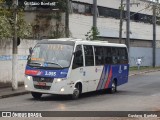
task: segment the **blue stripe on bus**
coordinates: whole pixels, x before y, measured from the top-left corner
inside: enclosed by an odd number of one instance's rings
[[[69,68],[68,70],[68,68],[56,70],[50,70],[40,69],[34,68],[27,66],[26,67],[26,71],[29,70],[33,70],[40,71],[35,75],[30,75],[32,76],[45,77],[58,78],[66,78],[68,73]]]
[[[113,79],[116,78],[117,80],[117,85],[120,85],[125,83],[128,82],[128,77],[129,65],[127,64],[120,64],[118,65],[104,65],[103,70],[101,74],[101,75],[97,88],[97,90],[99,90],[107,88],[111,88],[111,84]]]

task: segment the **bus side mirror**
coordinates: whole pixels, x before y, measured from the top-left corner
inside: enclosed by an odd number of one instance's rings
[[[33,51],[32,47],[30,47],[29,50],[29,54],[31,55]]]

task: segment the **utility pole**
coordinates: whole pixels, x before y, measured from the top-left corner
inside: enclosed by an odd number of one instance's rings
[[[153,6],[153,40],[152,44],[153,50],[153,67],[157,66],[156,65],[156,1]]]
[[[130,49],[130,0],[126,0],[127,10],[127,15],[126,28],[126,43],[128,50],[129,53]]]
[[[120,24],[119,29],[119,43],[122,43],[122,33],[123,19],[123,14],[124,6],[123,8],[124,4],[123,6],[123,0],[121,0],[120,9],[120,22],[119,26]]]
[[[66,4],[67,8],[66,6],[65,19],[65,35],[68,39],[69,35],[69,8],[70,0],[66,0]]]
[[[96,28],[97,28],[97,0],[93,0],[93,27]]]
[[[138,12],[131,15],[130,14],[130,5],[137,5],[137,6],[141,3],[134,3],[136,2],[130,3],[130,0],[126,0],[126,4],[123,3],[124,0],[121,0],[120,11],[120,17],[119,32],[119,43],[122,43],[122,31],[123,21],[126,20],[126,38],[125,43],[127,46],[129,51],[130,45],[130,17],[147,8],[147,7],[139,11]],[[123,12],[125,5],[127,8],[126,12],[127,11],[126,17],[123,19]]]
[[[13,0],[13,4],[14,14],[13,12],[14,18],[14,35],[13,40],[12,55],[12,90],[14,90],[18,89],[18,85],[17,74],[18,58],[17,59],[18,56],[17,55],[18,51],[17,46],[17,14],[18,0]]]

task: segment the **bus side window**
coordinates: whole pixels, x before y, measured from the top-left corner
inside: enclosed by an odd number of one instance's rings
[[[126,48],[120,48],[119,51],[120,58],[120,62],[121,64],[128,63],[128,56]]]
[[[82,67],[83,65],[83,60],[82,47],[83,46],[80,45],[76,46],[76,50],[74,54],[74,57],[73,64],[72,68],[75,69],[79,67]]]
[[[93,50],[92,46],[86,45],[84,45],[85,61],[85,65],[88,66],[94,66],[94,61]]]
[[[111,47],[104,47],[104,51],[105,59],[105,64],[112,64],[112,56]]]
[[[95,46],[94,47],[95,53],[95,57],[96,65],[104,65],[104,56],[103,47]]]
[[[118,49],[116,47],[112,47],[112,64],[118,64],[120,59],[119,58],[118,53]]]

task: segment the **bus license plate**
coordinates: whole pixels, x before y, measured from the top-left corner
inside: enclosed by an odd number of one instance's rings
[[[38,82],[38,85],[41,86],[46,86],[46,83],[44,82]]]

